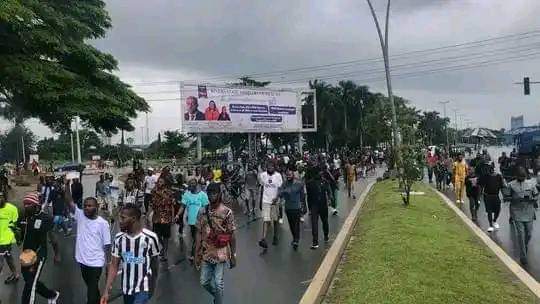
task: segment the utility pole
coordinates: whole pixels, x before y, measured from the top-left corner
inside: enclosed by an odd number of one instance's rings
[[[24,139],[24,135],[21,136],[22,150],[23,166],[25,169],[26,167],[26,161],[25,148]],[[22,127],[21,130],[23,130]]]
[[[146,116],[145,118],[146,122],[146,139],[145,143],[147,144],[151,143],[149,141],[149,127],[148,112],[145,112]]]
[[[80,138],[79,135],[79,116],[76,116],[75,126],[76,132],[77,153],[77,159],[79,164],[82,163],[81,156]]]
[[[456,108],[453,109],[454,113],[454,120],[455,132],[454,141],[454,145],[456,145],[458,141],[458,130],[457,113],[458,109]]]
[[[449,145],[448,128],[448,124],[445,124],[446,142],[446,146],[448,153],[449,151]],[[438,102],[443,105],[443,110],[445,120],[447,118],[446,105],[451,102],[449,101],[441,101],[443,102]]]
[[[70,130],[70,134],[71,146],[71,151],[72,163],[75,163],[74,145],[73,137],[73,133],[72,130]]]
[[[379,38],[383,55],[385,70],[388,95],[391,107],[392,121],[392,129],[393,141],[396,158],[396,164],[400,165],[401,161],[400,149],[401,143],[401,136],[398,128],[397,121],[397,117],[396,110],[394,102],[391,82],[390,67],[388,52],[388,40],[389,20],[390,6],[391,0],[387,0],[387,4],[385,22],[385,31],[384,40],[382,33],[375,11],[372,5],[370,0],[366,0],[370,8],[375,24]]]

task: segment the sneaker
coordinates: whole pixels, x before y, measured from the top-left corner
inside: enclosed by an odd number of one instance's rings
[[[60,294],[57,290],[56,292],[56,296],[54,298],[48,299],[48,304],[57,304],[57,301],[60,295]]]
[[[493,225],[493,226],[495,229],[499,229],[500,227],[498,223],[494,222]]]
[[[337,215],[338,214],[338,210],[337,209],[333,209],[332,215]]]
[[[291,245],[292,245],[294,251],[297,251],[298,247],[298,243],[293,241]]]
[[[304,223],[302,222],[304,222],[304,217],[300,217],[300,222]]]
[[[486,230],[489,232],[493,232],[494,230],[494,228],[492,227],[490,227]]]
[[[278,220],[279,224],[283,224],[284,222],[282,218],[281,218]]]
[[[314,250],[319,248],[319,245],[317,244],[313,244],[310,248],[310,249]]]
[[[329,242],[329,237],[327,236],[324,237],[324,242],[327,243]]]
[[[260,244],[258,245],[264,249],[267,249],[268,247],[267,243],[265,239],[261,239],[263,240],[260,240],[258,244]]]

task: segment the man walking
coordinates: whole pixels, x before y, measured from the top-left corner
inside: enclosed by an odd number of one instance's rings
[[[157,182],[157,178],[154,174],[153,167],[152,169],[151,167],[147,169],[147,175],[144,180],[144,201],[145,213],[149,213],[149,206],[151,205],[152,199],[152,190],[154,189]]]
[[[516,240],[518,243],[520,255],[520,261],[523,266],[528,264],[527,256],[528,250],[528,244],[532,235],[533,225],[533,221],[535,217],[535,210],[534,206],[538,197],[538,190],[532,181],[527,179],[527,171],[522,167],[517,168],[517,179],[512,181],[508,185],[511,197],[510,206],[510,214],[516,235]]]
[[[101,298],[100,304],[106,304],[108,303],[112,286],[118,272],[120,261],[122,262],[122,289],[124,304],[144,304],[148,303],[155,289],[156,285],[159,264],[157,258],[160,252],[159,242],[156,234],[142,227],[141,220],[141,212],[134,204],[129,204],[122,207],[119,218],[119,224],[121,231],[115,236],[112,251],[112,256],[107,278],[105,289]]]
[[[8,266],[11,271],[11,275],[5,280],[5,284],[9,284],[19,281],[20,275],[15,265],[14,260],[11,254],[12,247],[16,242],[15,235],[13,231],[18,219],[18,209],[13,204],[6,202],[5,198],[3,193],[0,193],[0,275],[2,272],[3,265],[5,260]]]
[[[459,153],[458,157],[456,162],[454,162],[452,171],[453,173],[453,182],[455,190],[456,196],[456,203],[459,204],[463,203],[463,198],[465,178],[467,174],[467,165],[463,157],[463,153]]]
[[[99,282],[101,275],[102,269],[110,258],[108,254],[111,248],[111,240],[109,223],[104,219],[98,215],[98,205],[97,200],[93,197],[89,197],[84,200],[82,211],[73,201],[70,203],[72,210],[75,210],[75,217],[77,224],[77,234],[75,248],[75,257],[80,266],[83,279],[87,287],[87,304],[98,304],[100,300]]]
[[[176,203],[176,199],[174,193],[166,183],[164,178],[160,177],[152,193],[152,205],[151,205],[153,212],[152,221],[153,225],[152,229],[157,235],[162,247],[160,261],[167,261],[168,257],[168,245],[171,234],[171,226],[175,216],[174,209],[174,204]]]
[[[73,182],[70,187],[71,193],[71,195],[75,204],[76,204],[78,208],[82,208],[83,206],[83,187],[78,178],[74,178],[76,179],[73,179]]]
[[[259,183],[263,186],[262,199],[262,209],[263,225],[262,238],[259,242],[259,246],[264,249],[268,248],[266,237],[271,225],[273,224],[273,245],[277,245],[278,241],[279,217],[279,210],[276,199],[278,194],[278,190],[282,185],[283,181],[281,175],[275,171],[275,167],[272,162],[268,162],[266,171],[259,176]]]
[[[279,190],[278,197],[284,199],[285,203],[285,210],[290,229],[293,237],[293,240],[291,244],[294,250],[297,250],[300,237],[300,227],[301,207],[305,199],[304,184],[295,178],[295,172],[289,168],[286,172],[286,181]]]
[[[246,210],[246,214],[250,217],[255,218],[255,209],[256,203],[259,198],[259,190],[258,173],[257,168],[252,164],[248,164],[249,168],[246,173],[245,184],[245,190]]]
[[[234,217],[232,210],[225,206],[221,198],[221,190],[219,184],[213,183],[207,187],[207,192],[210,204],[201,210],[198,217],[197,224],[197,229],[196,254],[195,264],[201,270],[200,279],[201,284],[214,298],[214,304],[223,304],[224,282],[224,270],[228,262],[230,268],[236,267],[236,246],[235,231],[236,229]]]
[[[324,182],[321,176],[323,172],[319,172],[316,168],[310,168],[306,176],[306,187],[307,203],[311,214],[312,234],[313,240],[311,249],[315,249],[319,248],[319,243],[318,234],[319,228],[318,224],[320,219],[322,223],[324,236],[324,242],[329,242],[328,208],[329,188]]]
[[[497,221],[501,208],[500,193],[504,186],[504,181],[501,175],[494,172],[493,167],[490,167],[490,173],[486,176],[480,178],[480,183],[484,190],[484,198],[485,208],[487,213],[489,225],[488,233],[500,228],[500,227]]]
[[[100,179],[99,180],[96,184],[95,191],[95,195],[98,201],[99,207],[105,210],[108,210],[107,198],[108,194],[107,184],[106,184],[104,175],[100,175]]]
[[[199,189],[197,181],[194,178],[189,180],[188,185],[188,191],[184,193],[181,199],[181,205],[176,215],[175,220],[177,223],[180,219],[180,215],[183,214],[185,209],[187,209],[187,222],[190,227],[192,243],[191,251],[191,255],[188,259],[193,262],[194,257],[195,253],[195,241],[197,233],[197,217],[201,208],[203,208],[209,204],[209,200],[207,194],[203,192]]]
[[[36,293],[47,299],[49,304],[56,304],[60,294],[58,291],[51,290],[44,285],[39,279],[43,271],[47,254],[48,240],[51,244],[54,252],[54,261],[59,262],[59,252],[57,240],[52,233],[53,223],[51,218],[46,214],[42,212],[38,192],[32,192],[23,197],[24,213],[24,217],[19,223],[22,229],[22,234],[24,237],[20,259],[21,261],[21,272],[24,279],[25,283],[22,295],[22,304],[36,304]]]

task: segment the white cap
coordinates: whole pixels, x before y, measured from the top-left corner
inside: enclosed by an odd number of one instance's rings
[[[154,169],[152,167],[148,167],[147,170],[150,171],[154,171]]]

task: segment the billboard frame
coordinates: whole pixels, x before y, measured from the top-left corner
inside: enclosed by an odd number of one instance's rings
[[[298,116],[298,124],[300,128],[294,131],[276,131],[274,130],[265,132],[263,131],[241,132],[233,132],[236,133],[242,133],[246,134],[255,133],[294,133],[317,132],[317,103],[315,89],[303,89],[281,88],[261,87],[226,84],[220,84],[205,82],[181,81],[180,84],[180,113],[181,129],[183,133],[206,134],[218,134],[224,132],[188,132],[183,129],[184,123],[183,103],[186,96],[183,96],[184,88],[186,85],[193,86],[205,85],[206,86],[213,86],[231,89],[250,89],[254,90],[258,89],[270,91],[296,93],[296,106],[297,112],[301,114]],[[313,94],[314,118],[314,126],[311,128],[303,128],[302,113],[302,94]]]

